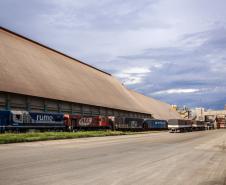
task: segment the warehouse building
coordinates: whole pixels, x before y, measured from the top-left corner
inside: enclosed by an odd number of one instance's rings
[[[85,115],[103,115],[116,116],[141,117],[151,117],[163,119],[180,118],[179,114],[171,108],[169,104],[150,98],[136,92],[129,90],[119,82],[116,78],[109,74],[96,68],[48,47],[10,31],[4,28],[0,27],[0,110],[23,110],[47,112],[58,112],[71,113]]]

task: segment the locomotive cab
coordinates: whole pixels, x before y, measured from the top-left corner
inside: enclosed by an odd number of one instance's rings
[[[6,129],[7,129],[9,124],[10,124],[10,111],[0,111],[0,133],[4,133]]]

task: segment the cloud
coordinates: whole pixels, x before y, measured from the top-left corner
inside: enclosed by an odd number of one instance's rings
[[[161,67],[159,68],[152,68],[151,73],[144,77],[138,86],[137,84],[131,84],[128,86],[142,93],[168,102],[172,104],[187,105],[192,107],[199,106],[204,106],[210,108],[222,107],[225,103],[226,84],[225,80],[226,76],[225,70],[226,64],[226,53],[225,51],[226,47],[225,43],[226,35],[225,37],[226,29],[224,28],[218,28],[216,29],[208,30],[204,32],[199,32],[184,36],[180,38],[181,43],[173,47],[151,48],[143,50],[142,52],[131,55],[123,56],[119,57],[125,61],[144,61],[146,61],[142,64],[158,63]],[[202,40],[202,42],[197,42],[197,40]],[[186,45],[188,40],[190,44]]]
[[[113,75],[119,78],[120,78],[123,83],[123,84],[128,85],[138,84],[141,83],[147,74],[151,72],[152,71],[148,68],[142,67],[132,67],[124,69],[118,73],[117,73]]]
[[[130,68],[123,70],[123,73],[130,74],[143,74],[151,72],[150,69],[146,68],[138,67],[132,67],[134,68]]]
[[[187,93],[185,94],[190,93],[188,94],[198,92],[201,90],[197,89],[167,89],[169,90],[164,90],[155,92],[152,94],[157,94],[155,95],[162,94],[181,94],[185,93]]]

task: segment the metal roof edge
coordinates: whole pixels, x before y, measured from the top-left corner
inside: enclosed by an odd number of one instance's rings
[[[81,61],[82,60],[79,60],[73,57],[63,53],[55,49],[49,47],[37,41],[31,39],[15,32],[1,26],[0,25],[0,29],[9,33],[17,36],[28,41],[38,45],[54,52],[64,56],[65,57],[69,58],[89,67],[94,69],[98,71],[108,75],[111,76],[112,76],[111,74],[104,71],[93,66]]]

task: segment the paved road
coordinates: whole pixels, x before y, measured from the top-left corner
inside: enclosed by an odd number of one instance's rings
[[[209,131],[186,133],[181,134],[159,133],[144,135],[107,137],[103,138],[93,138],[70,140],[15,144],[4,145],[0,145],[0,185],[69,185],[159,185],[213,185],[226,184],[226,130],[218,130],[216,131]]]

